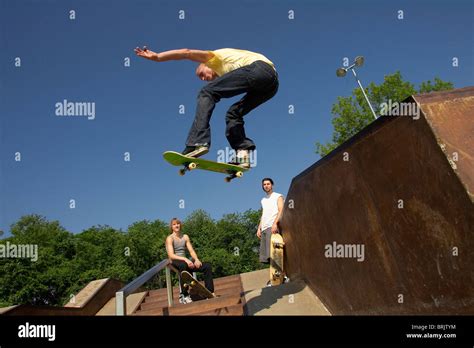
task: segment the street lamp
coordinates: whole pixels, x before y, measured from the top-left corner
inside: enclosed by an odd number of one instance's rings
[[[364,61],[364,57],[362,56],[357,56],[353,64],[346,68],[342,67],[336,70],[336,75],[339,77],[344,77],[349,69],[351,70],[366,100],[375,119],[377,119],[377,117],[373,108],[370,102],[360,81],[357,76],[357,75],[355,71],[355,67],[359,67],[363,65]]]

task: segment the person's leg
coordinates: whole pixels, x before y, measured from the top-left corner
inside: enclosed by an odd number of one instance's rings
[[[177,268],[180,273],[183,271],[187,270],[187,263],[183,261],[179,260],[174,260],[173,259],[172,264],[175,268]]]
[[[226,117],[226,136],[231,147],[236,150],[242,149],[249,150],[255,149],[255,145],[253,141],[246,137],[243,117],[260,105],[270,99],[277,93],[279,85],[277,73],[268,65],[261,62],[257,62],[251,74],[252,89],[240,100],[231,106],[227,112]]]
[[[245,123],[243,117],[251,111],[266,101],[272,98],[277,93],[277,87],[264,94],[259,94],[255,92],[248,93],[240,100],[231,106],[227,112],[226,117],[226,137],[231,147],[236,150],[240,149],[253,150],[256,148],[255,143],[250,139],[246,137],[244,126]]]
[[[268,229],[263,230],[261,234],[259,260],[262,263],[269,263],[270,261],[270,246],[271,232],[271,228],[266,228]]]
[[[188,296],[189,295],[187,291],[182,287],[181,272],[189,269],[186,263],[186,262],[179,260],[174,260],[173,259],[172,264],[178,270],[178,274],[180,287],[180,293],[184,295],[184,296]]]
[[[249,79],[250,66],[246,66],[230,72],[210,82],[202,88],[198,95],[195,118],[188,135],[186,142],[186,146],[192,147],[201,145],[210,146],[211,142],[210,120],[216,103],[222,98],[229,98],[247,92],[251,87]]]
[[[214,293],[214,285],[213,281],[212,268],[211,264],[204,262],[200,268],[195,269],[195,271],[200,272],[202,272],[204,277],[205,287],[212,293]]]

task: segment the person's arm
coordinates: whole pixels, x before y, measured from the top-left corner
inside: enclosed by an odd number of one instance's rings
[[[166,240],[166,249],[168,256],[169,259],[172,260],[178,260],[186,262],[188,265],[188,266],[193,263],[188,259],[185,257],[183,257],[179,256],[174,253],[174,249],[172,241],[172,237],[168,236]]]
[[[272,233],[277,233],[278,231],[278,223],[281,217],[283,211],[284,201],[283,197],[281,195],[278,199],[277,203],[278,209],[278,214],[272,226],[272,230],[271,228]]]
[[[214,54],[209,51],[189,49],[185,48],[181,49],[166,51],[158,53],[150,50],[144,45],[143,49],[136,47],[134,51],[138,56],[146,58],[155,61],[160,62],[172,60],[181,60],[186,59],[202,63],[204,63],[213,58]]]
[[[257,233],[256,233],[258,238],[260,239],[261,237],[261,231],[262,233],[261,229],[263,216],[263,210],[262,208],[262,213],[259,224],[257,229]]]
[[[188,235],[185,236],[186,244],[187,248],[191,256],[194,260],[194,265],[198,268],[200,268],[202,264],[197,255],[197,254],[193,248]]]

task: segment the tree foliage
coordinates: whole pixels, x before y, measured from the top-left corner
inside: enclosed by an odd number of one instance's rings
[[[336,102],[333,106],[331,112],[333,116],[333,130],[332,141],[325,144],[316,141],[316,153],[322,156],[326,155],[372,122],[374,118],[361,90],[357,87],[353,91],[351,96],[347,97],[338,97]],[[395,74],[384,76],[384,81],[379,86],[372,82],[368,86],[365,91],[373,107],[376,114],[380,116],[380,110],[383,104],[389,102],[396,103],[401,102],[411,95],[436,91],[448,90],[453,88],[453,84],[449,82],[445,82],[438,78],[434,78],[434,83],[430,81],[422,82],[418,90],[409,82],[403,80],[401,73],[398,70]]]

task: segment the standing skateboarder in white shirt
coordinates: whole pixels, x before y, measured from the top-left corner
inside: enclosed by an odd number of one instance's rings
[[[269,263],[270,259],[271,235],[279,232],[278,223],[280,220],[283,210],[284,200],[283,195],[273,191],[273,180],[270,178],[264,178],[262,181],[262,189],[266,192],[266,196],[261,200],[262,210],[262,214],[256,235],[260,240],[260,244],[259,259],[261,263]],[[285,276],[283,281],[288,283],[289,279]],[[271,286],[271,282],[268,281],[267,286]]]
[[[265,263],[269,263],[270,253],[270,244],[271,234],[279,232],[278,223],[282,213],[284,202],[283,195],[275,192],[273,192],[273,180],[270,178],[264,178],[262,181],[262,189],[266,192],[266,196],[261,200],[262,210],[262,214],[258,228],[256,233],[258,238],[261,239],[260,246],[260,262]]]

